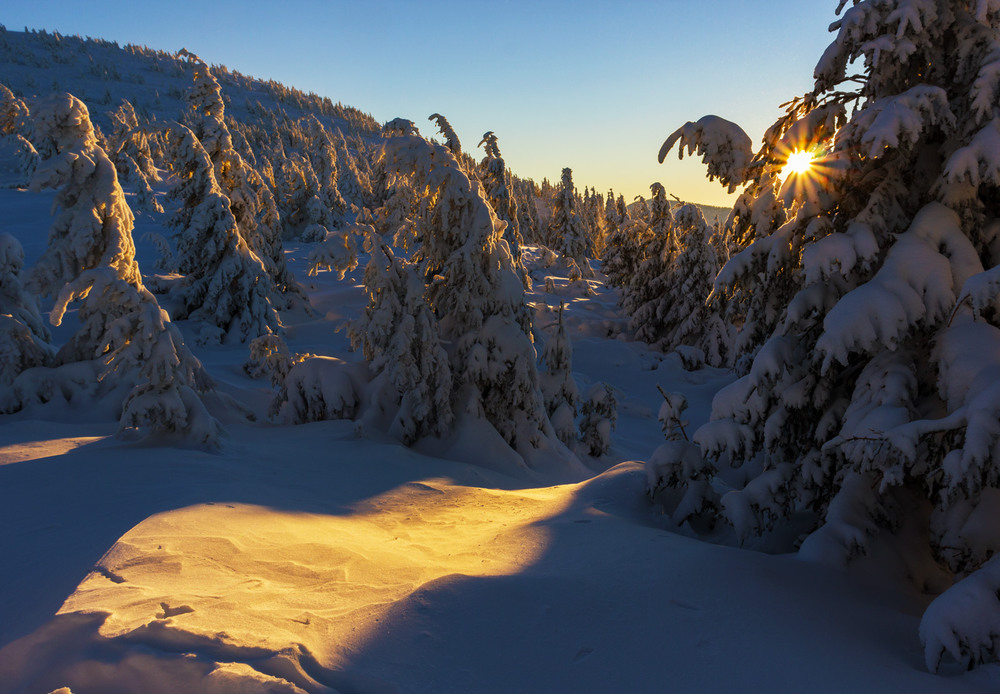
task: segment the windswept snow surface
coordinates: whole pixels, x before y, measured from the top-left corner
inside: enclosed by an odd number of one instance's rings
[[[620,336],[624,325],[614,294],[596,282],[572,284],[561,272],[539,267],[537,249],[528,248],[539,341],[549,335],[561,300],[573,348],[573,373],[581,392],[602,381],[614,385],[620,419],[607,458],[587,461],[594,473],[589,479],[565,479],[520,467],[511,454],[489,449],[480,431],[468,423],[451,439],[408,448],[346,420],[285,427],[265,422],[272,387],[242,374],[246,346],[195,347],[196,324],[178,323],[223,392],[253,409],[257,423],[224,417],[227,435],[220,453],[115,439],[115,413],[56,402],[0,418],[0,692],[49,692],[66,686],[73,692],[340,692],[987,691],[1000,685],[997,667],[936,677],[925,671],[917,626],[928,597],[805,561],[703,542],[676,528],[647,501],[642,463],[661,442],[657,385],[686,396],[691,431],[707,418],[711,396],[733,378],[720,370],[684,371],[679,356],[658,354]],[[339,282],[334,272],[305,277],[310,243],[287,248],[291,268],[307,288],[317,314],[285,316],[290,349],[357,361],[337,326],[362,309],[361,266]],[[44,246],[51,195],[1,190],[2,227],[24,242],[29,267]],[[138,257],[145,271],[156,253],[141,240],[145,231],[162,231],[152,219],[142,215],[137,222]],[[555,294],[542,291],[550,274]]]

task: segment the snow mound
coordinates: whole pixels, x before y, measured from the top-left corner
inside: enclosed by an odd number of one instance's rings
[[[169,671],[172,684],[191,691],[257,691],[318,692],[350,685],[338,674],[369,639],[388,627],[385,617],[394,605],[430,583],[449,576],[499,576],[519,572],[546,549],[546,533],[538,522],[565,509],[570,488],[505,491],[451,486],[446,480],[410,482],[355,506],[351,515],[339,516],[292,512],[248,504],[205,503],[152,516],[125,534],[100,560],[46,628],[8,648],[9,659],[0,657],[0,672],[50,689],[68,684],[73,691],[106,691],[127,681],[129,691],[160,691],[160,679]],[[49,660],[43,653],[56,646],[65,651],[43,672],[11,668],[19,658]],[[98,652],[99,667],[81,664]]]

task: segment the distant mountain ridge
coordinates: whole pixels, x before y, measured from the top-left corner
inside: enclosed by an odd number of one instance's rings
[[[717,221],[724,225],[732,209],[731,207],[722,207],[706,205],[698,203],[695,203],[701,210],[707,221],[711,224],[713,224]]]
[[[724,225],[732,209],[729,207],[721,207],[708,205],[697,203],[691,203],[700,208],[705,219],[711,226],[717,223]],[[641,200],[637,200],[627,206],[631,209],[634,205],[646,204],[646,201]],[[682,201],[674,204],[687,204],[691,201]]]

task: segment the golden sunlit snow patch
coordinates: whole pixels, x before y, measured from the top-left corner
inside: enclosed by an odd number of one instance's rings
[[[75,449],[108,438],[102,435],[95,437],[82,437],[32,441],[28,441],[0,447],[0,465],[10,464],[62,455]]]
[[[171,642],[210,642],[213,647],[274,653],[305,647],[326,667],[335,667],[376,633],[391,606],[429,582],[447,576],[495,576],[513,574],[537,560],[547,547],[547,532],[535,523],[564,511],[575,487],[504,491],[450,486],[445,480],[407,484],[361,504],[348,516],[316,515],[241,504],[203,504],[152,516],[122,537],[66,601],[58,613],[108,613],[101,630],[102,636],[167,639]]]

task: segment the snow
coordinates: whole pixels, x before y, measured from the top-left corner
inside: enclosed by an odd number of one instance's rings
[[[793,690],[810,681],[815,692],[849,688],[975,691],[977,679],[939,679],[921,671],[913,611],[803,561],[708,545],[656,527],[643,498],[643,470],[627,462],[586,483],[526,490],[466,464],[448,464],[390,445],[357,439],[347,424],[334,421],[279,431],[245,428],[224,457],[174,450],[138,449],[107,441],[4,468],[4,528],[16,517],[19,537],[5,541],[9,549],[36,547],[34,560],[4,570],[4,640],[32,632],[0,653],[0,680],[6,690],[48,691],[67,684],[75,691],[193,691],[252,691],[251,683],[319,691],[660,691],[665,683],[680,690]],[[12,486],[37,483],[40,475],[51,478],[46,501],[12,508]]]
[[[942,658],[946,652],[960,663],[971,664],[990,657],[996,657],[998,640],[1000,636],[1000,598],[996,595],[1000,584],[1000,556],[989,561],[976,573],[953,586],[929,607],[921,621],[920,636],[927,650],[926,663],[928,670],[935,672],[941,667]]]
[[[620,412],[610,451],[587,480],[556,484],[499,456],[501,439],[463,421],[451,441],[414,451],[345,420],[292,426],[230,420],[219,453],[117,440],[114,419],[83,421],[69,408],[40,409],[0,418],[0,552],[13,560],[0,563],[0,691],[240,691],[496,691],[800,690],[897,689],[912,691],[979,691],[995,684],[1000,673],[987,667],[967,675],[932,676],[924,670],[916,628],[925,598],[862,583],[846,574],[789,556],[772,556],[693,540],[647,501],[645,466],[628,459],[649,457],[663,439],[655,414],[663,400],[653,383],[686,396],[692,429],[707,421],[711,395],[732,378],[722,370],[685,371],[679,355],[662,355],[609,334],[603,326],[616,309],[617,293],[595,284],[594,293],[568,302],[563,316],[574,347],[573,374],[580,387],[607,381],[615,387]],[[266,410],[270,383],[243,376],[246,346],[218,345],[194,348],[223,391]],[[316,304],[353,313],[363,305],[358,268],[340,280],[330,272],[309,279]],[[287,326],[290,352],[315,351],[325,310]],[[303,277],[312,248],[304,243],[289,252],[291,269]],[[556,310],[565,297],[537,290],[528,299]],[[23,192],[1,191],[0,204],[17,208]],[[22,236],[29,257],[37,257],[40,240]],[[339,350],[332,357],[355,363],[358,355]]]
[[[375,422],[342,420],[287,424],[266,363],[244,371],[251,344],[198,344],[195,320],[173,322],[218,389],[204,398],[206,413],[226,428],[216,451],[163,439],[130,440],[116,437],[120,411],[86,397],[38,402],[0,420],[0,692],[445,692],[864,691],[957,692],[996,691],[1000,666],[929,674],[920,639],[962,658],[947,630],[978,625],[976,648],[993,642],[993,622],[951,607],[970,591],[995,591],[994,566],[941,601],[917,626],[930,599],[890,572],[853,572],[813,560],[830,552],[771,555],[696,539],[689,523],[710,495],[695,479],[671,518],[647,497],[647,458],[696,478],[706,462],[687,441],[662,442],[660,391],[679,395],[665,414],[702,433],[702,447],[720,449],[712,437],[754,437],[751,426],[710,428],[710,405],[735,413],[757,384],[781,377],[780,338],[769,344],[751,375],[739,381],[722,369],[698,368],[692,352],[663,354],[624,338],[619,292],[589,278],[570,286],[566,269],[544,267],[542,248],[523,247],[528,273],[553,278],[527,294],[539,327],[562,303],[573,354],[571,378],[595,400],[613,395],[618,410],[614,431],[600,430],[608,452],[568,465],[569,449],[542,446],[529,459],[513,452],[473,408],[457,408],[453,433],[406,448]],[[368,257],[337,267],[341,249],[304,241],[285,246],[286,257],[315,310],[283,313],[289,373],[316,372],[282,382],[320,384],[308,408],[348,409],[367,370],[338,327],[364,312],[363,269]],[[946,238],[929,235],[952,224],[936,212],[933,221],[910,230],[913,255],[936,253],[953,281],[947,288],[907,273],[922,298],[916,312],[939,314],[964,285],[978,307],[993,299],[992,282]],[[1,226],[24,244],[25,268],[36,263],[45,246],[53,193],[0,189]],[[787,466],[757,476],[742,494],[722,498],[728,515],[744,531],[758,520],[749,506],[773,498],[784,482]],[[995,364],[985,359],[955,377],[953,398],[969,406],[994,394],[972,384]],[[851,542],[853,505],[837,505],[829,533],[810,541]],[[869,258],[864,234],[823,247],[845,264]],[[744,166],[742,138],[716,121],[723,132],[733,180]],[[135,238],[164,233],[161,216],[144,214],[136,221]],[[146,278],[155,268],[154,241],[137,243],[136,258]],[[52,340],[63,343],[79,319],[71,310]],[[964,334],[960,324],[944,349],[960,350]],[[337,270],[308,276],[319,256]],[[970,511],[968,525],[995,522]],[[258,344],[257,359],[281,346]],[[249,94],[232,86],[235,103]]]
[[[817,342],[817,348],[825,354],[824,371],[834,360],[845,365],[851,352],[866,353],[883,346],[893,349],[916,324],[935,324],[950,311],[962,286],[968,278],[982,272],[982,266],[973,247],[961,231],[958,215],[937,202],[926,205],[916,216],[909,229],[898,237],[881,268],[870,281],[845,295],[824,319],[824,333]]]

